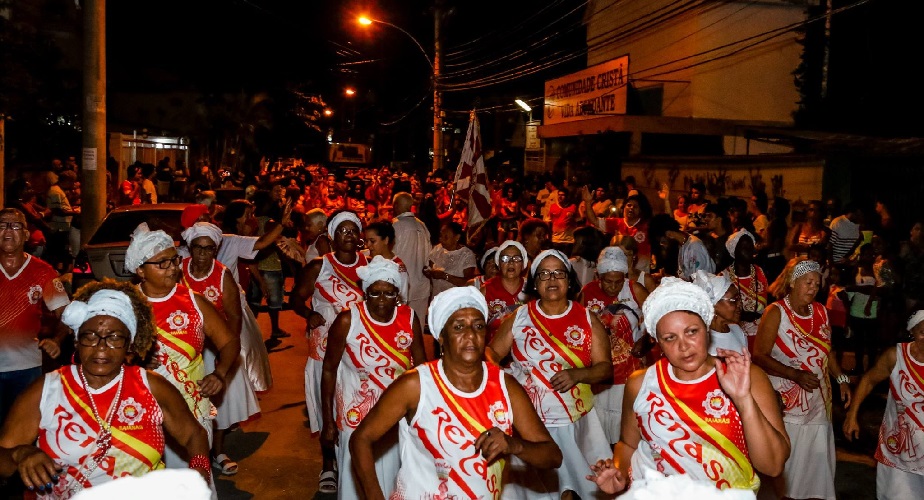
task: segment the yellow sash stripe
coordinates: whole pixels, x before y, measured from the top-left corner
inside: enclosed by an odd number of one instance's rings
[[[532,307],[528,307],[528,311],[532,322],[544,332],[547,338],[551,340],[558,352],[568,358],[573,367],[582,368],[585,366],[582,360],[565,344],[553,336],[550,330],[546,325],[542,323],[540,315],[536,314]]]
[[[125,445],[133,449],[144,457],[150,466],[155,466],[162,458],[162,454],[148,444],[123,431],[119,430],[116,426],[112,426],[111,431],[113,438],[121,442]],[[137,460],[134,456],[129,455],[132,459]]]
[[[169,347],[175,350],[182,352],[190,359],[196,357],[197,353],[194,347],[187,342],[174,335],[171,334],[157,326],[157,333],[159,337],[162,337],[170,343]]]
[[[455,399],[453,394],[439,375],[439,371],[437,363],[430,366],[432,379],[437,383],[438,388],[443,395],[443,399],[453,407],[455,413],[469,424],[473,428],[476,430],[476,437],[488,429],[479,421],[470,415],[468,411],[459,404]],[[485,373],[486,378],[489,375]]]
[[[667,394],[680,408],[691,421],[704,431],[718,443],[725,455],[732,459],[746,475],[747,479],[751,479],[754,475],[751,463],[741,450],[724,435],[703,419],[691,409],[673,393],[668,383],[664,383],[662,386]],[[667,367],[667,363],[662,364],[658,364],[660,374],[665,381],[669,380],[670,375],[666,373]]]
[[[403,367],[408,367],[410,364],[410,360],[405,356],[395,349],[379,335],[375,326],[367,316],[365,310],[364,306],[360,304],[358,307],[360,314],[359,314],[364,327],[367,332],[378,340],[379,345],[383,348],[401,363]]]
[[[827,350],[825,347],[826,342],[822,339],[814,335],[810,332],[805,331],[798,323],[795,318],[793,312],[784,306],[781,306],[785,311],[791,324],[796,328],[799,334],[816,345],[823,350]],[[815,314],[813,309],[812,315]]]
[[[82,399],[78,397],[74,387],[72,386],[68,377],[62,375],[61,379],[63,387],[67,392],[83,411],[87,413],[91,418],[91,420],[95,420],[94,414],[92,408]],[[99,422],[95,422],[101,426]]]
[[[337,276],[344,280],[346,282],[353,288],[358,290],[359,288],[358,282],[353,280],[343,272],[337,264],[335,259],[332,258],[331,263],[333,269]],[[362,264],[360,261],[355,264]],[[357,260],[359,259],[359,255],[357,255]]]

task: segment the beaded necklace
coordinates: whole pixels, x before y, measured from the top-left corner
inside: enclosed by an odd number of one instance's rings
[[[814,311],[813,304],[808,304],[809,313],[808,313],[810,325],[808,330],[803,329],[801,325],[796,321],[797,319],[804,320],[804,317],[797,314],[791,305],[789,298],[787,296],[783,298],[786,305],[787,314],[789,317],[791,323],[798,329],[803,336],[810,336],[814,331]]]
[[[111,431],[113,419],[120,402],[124,378],[124,366],[120,367],[120,371],[118,376],[119,380],[116,394],[106,416],[105,420],[101,419],[99,411],[96,404],[92,393],[84,374],[83,368],[81,365],[78,369],[82,383],[89,399],[94,418],[101,428],[100,432],[95,442],[97,449],[91,456],[91,460],[88,460],[82,467],[81,475],[88,481],[90,476],[99,466],[111,447],[111,440],[112,436]],[[69,491],[78,491],[83,489],[77,476],[75,475],[74,480],[74,484],[70,486]]]

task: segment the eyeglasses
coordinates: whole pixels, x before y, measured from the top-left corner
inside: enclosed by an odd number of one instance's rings
[[[368,291],[364,294],[369,298],[379,298],[383,296],[390,299],[397,297],[397,292],[393,291],[386,292],[384,291]]]
[[[341,227],[335,231],[336,233],[344,236],[351,235],[358,235],[360,231],[356,228]]]
[[[501,263],[508,263],[512,262],[515,263],[519,263],[523,262],[523,257],[519,255],[502,255],[499,259]]]
[[[737,297],[732,297],[730,298],[724,297],[720,299],[719,300],[728,302],[732,304],[733,304],[737,303],[740,299]]]
[[[216,251],[217,247],[214,245],[191,245],[190,248],[191,251],[200,251],[210,253]]]
[[[97,347],[102,339],[105,341],[106,346],[116,349],[123,348],[127,345],[129,339],[127,337],[115,334],[104,336],[100,336],[94,333],[82,333],[78,335],[78,342],[81,346],[90,347]]]
[[[536,279],[540,281],[547,281],[554,278],[555,280],[567,279],[568,275],[568,272],[564,270],[556,270],[552,271],[546,270],[540,270],[535,275]]]
[[[157,261],[147,261],[142,263],[145,265],[154,265],[161,269],[168,269],[171,267],[178,267],[183,259],[179,254],[171,258],[167,258]]]
[[[24,224],[20,222],[0,222],[0,232],[8,229],[15,230],[21,230],[24,228]]]

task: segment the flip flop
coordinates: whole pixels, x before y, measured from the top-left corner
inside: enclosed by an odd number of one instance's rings
[[[338,472],[335,470],[322,471],[319,480],[319,492],[324,493],[331,493],[329,494],[337,493],[338,489],[337,483],[338,481]]]
[[[223,453],[213,458],[213,466],[221,470],[222,475],[233,476],[238,472],[238,464],[227,455]]]

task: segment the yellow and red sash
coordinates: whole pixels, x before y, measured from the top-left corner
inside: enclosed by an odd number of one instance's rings
[[[374,323],[366,309],[365,303],[355,305],[362,324],[362,328],[365,333],[377,355],[386,358],[385,363],[377,363],[372,372],[366,371],[370,379],[383,390],[389,386],[397,377],[413,366],[413,362],[410,347],[413,337],[413,333],[408,306],[399,306],[396,312],[396,317],[394,323],[385,327]],[[355,367],[359,369],[368,369],[368,364],[359,358],[357,354],[348,349],[349,356]],[[395,336],[390,340],[382,335],[387,333]],[[368,349],[363,348],[363,356],[371,354]]]

